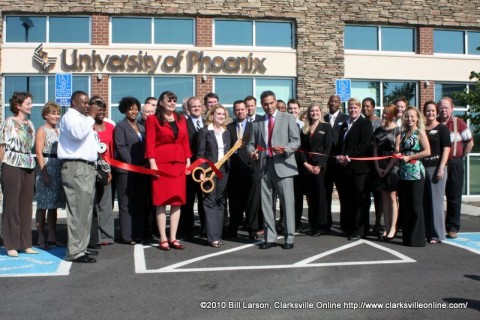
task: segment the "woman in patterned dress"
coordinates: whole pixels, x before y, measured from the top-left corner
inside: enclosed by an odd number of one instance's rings
[[[11,111],[14,115],[4,120],[0,127],[0,159],[2,159],[1,172],[1,183],[3,195],[3,212],[2,216],[3,236],[3,243],[9,257],[19,257],[18,249],[22,250],[28,254],[38,254],[36,250],[32,249],[32,234],[31,230],[33,193],[35,176],[34,172],[35,164],[34,156],[31,152],[34,144],[35,129],[33,123],[26,118],[32,111],[32,97],[30,93],[24,92],[14,92],[9,102]]]
[[[35,150],[37,158],[36,175],[36,196],[37,202],[36,221],[36,225],[38,233],[38,244],[40,248],[46,250],[53,246],[65,247],[65,244],[57,240],[56,235],[57,208],[65,208],[66,203],[65,194],[62,186],[61,173],[62,160],[57,158],[57,150],[59,133],[59,129],[56,127],[60,118],[60,108],[56,103],[47,102],[43,108],[42,112],[42,116],[45,121],[45,125],[39,128],[36,133],[35,140]],[[47,239],[44,233],[45,219],[47,213],[48,237]]]
[[[403,244],[408,246],[419,247],[425,246],[425,235],[423,205],[423,197],[425,178],[425,170],[423,165],[421,159],[430,155],[430,145],[424,127],[423,117],[417,108],[413,107],[409,107],[403,116],[403,130],[401,135],[397,136],[395,150],[396,152],[401,154],[399,170],[399,214],[402,218]]]

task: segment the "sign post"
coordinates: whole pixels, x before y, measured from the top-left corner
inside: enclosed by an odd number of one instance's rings
[[[351,80],[349,79],[336,79],[336,95],[340,96],[341,102],[345,102],[352,97],[351,96]]]
[[[70,106],[71,101],[72,89],[72,74],[67,73],[55,74],[55,102],[61,106]]]

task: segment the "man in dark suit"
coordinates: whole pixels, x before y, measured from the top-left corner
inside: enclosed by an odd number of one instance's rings
[[[299,130],[294,117],[289,114],[280,112],[276,110],[277,103],[275,95],[272,91],[266,91],[261,94],[261,101],[265,114],[264,119],[254,123],[254,132],[247,147],[251,158],[256,161],[257,172],[261,177],[261,200],[265,226],[265,243],[261,244],[260,249],[272,248],[276,245],[277,235],[274,214],[272,208],[272,194],[274,189],[277,193],[281,203],[285,210],[285,242],[282,246],[283,249],[292,249],[294,245],[295,225],[295,218],[293,186],[293,176],[298,174],[297,166],[294,154],[300,144]],[[255,147],[261,147],[262,151]]]
[[[252,177],[252,162],[245,146],[253,132],[253,124],[246,120],[247,113],[244,101],[239,100],[234,102],[233,107],[236,118],[234,122],[228,124],[227,129],[230,133],[231,141],[231,145],[234,145],[238,139],[243,139],[244,145],[230,157],[230,169],[228,183],[228,194],[230,218],[228,233],[229,237],[236,237],[238,229],[243,220],[243,214],[245,211],[245,228],[249,233],[249,238],[253,240],[257,239],[258,221],[258,217],[260,202],[260,189],[254,185]]]
[[[193,180],[192,175],[187,175],[187,200],[185,205],[183,205],[181,209],[180,224],[181,231],[185,240],[192,240],[193,236],[194,222],[194,208],[195,198],[197,198],[197,204],[201,227],[200,234],[205,234],[205,216],[202,193],[199,184]],[[196,97],[192,97],[187,100],[187,105],[190,115],[187,121],[187,128],[189,137],[189,141],[192,155],[191,162],[192,163],[196,160],[197,148],[198,144],[196,140],[198,131],[206,125],[202,117],[202,103],[200,98]]]
[[[257,108],[256,102],[257,104],[256,98],[252,96],[247,96],[244,100],[245,105],[247,109],[247,117],[246,117],[248,122],[256,122],[263,118],[261,116],[257,114],[256,113],[256,106]]]
[[[340,107],[341,103],[339,95],[331,95],[328,102],[329,113],[325,115],[324,120],[332,126],[332,149],[331,156],[337,156],[336,151],[339,140],[340,129],[349,117],[345,114],[341,112]],[[338,165],[333,157],[329,157],[327,164],[327,169],[325,173],[325,185],[327,204],[327,229],[325,232],[329,231],[332,225],[332,214],[331,207],[334,182],[338,189]]]
[[[336,160],[339,165],[338,175],[339,177],[337,187],[340,199],[343,228],[349,240],[355,241],[369,234],[369,216],[368,212],[369,204],[369,190],[367,180],[369,169],[368,161],[356,160],[352,160],[349,158],[360,158],[369,156],[370,147],[373,136],[372,123],[361,116],[361,102],[355,98],[348,99],[348,107],[349,119],[342,124],[340,131],[339,140],[336,148]]]

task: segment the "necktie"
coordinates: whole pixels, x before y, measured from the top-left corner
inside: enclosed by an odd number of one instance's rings
[[[272,147],[271,142],[273,132],[274,124],[274,120],[273,116],[271,116],[269,117],[268,128],[268,146],[267,144],[268,151],[268,155],[269,157],[273,157]]]
[[[200,120],[197,120],[196,123],[196,130],[199,131],[201,129]]]
[[[237,139],[242,139],[243,135],[242,124],[240,123],[238,123],[237,128]]]
[[[334,127],[336,117],[334,115],[330,115],[330,120],[329,122],[332,128]]]
[[[254,117],[251,117],[247,120],[251,123],[252,123],[254,119],[252,118]]]

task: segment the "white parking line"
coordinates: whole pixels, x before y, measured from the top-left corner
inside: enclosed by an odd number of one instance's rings
[[[244,245],[234,248],[197,257],[157,269],[147,269],[146,264],[144,250],[152,247],[150,246],[136,245],[134,249],[135,267],[136,273],[163,273],[186,272],[228,271],[241,270],[283,269],[294,268],[326,267],[331,266],[366,265],[390,264],[407,263],[412,263],[416,261],[396,251],[366,240],[360,240],[348,244],[305,259],[292,264],[270,265],[231,266],[223,267],[184,268],[180,268],[196,262],[223,255],[250,248],[264,241],[259,241],[255,243]],[[384,260],[366,261],[337,262],[321,263],[311,263],[311,262],[344,250],[349,249],[362,244],[368,245],[380,250],[384,251],[394,256],[399,259]]]

